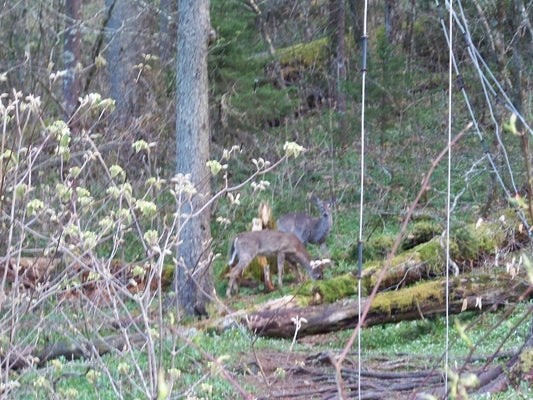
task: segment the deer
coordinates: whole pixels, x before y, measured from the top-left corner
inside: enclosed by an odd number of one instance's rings
[[[278,279],[279,287],[282,287],[282,272],[285,259],[293,264],[298,264],[305,268],[309,274],[312,280],[322,279],[322,270],[321,266],[315,266],[314,262],[302,243],[295,234],[273,230],[263,230],[259,231],[251,231],[238,234],[232,242],[230,259],[228,263],[231,267],[229,283],[225,297],[230,298],[233,291],[238,292],[238,287],[237,280],[241,275],[244,270],[256,256],[268,256],[277,255]]]
[[[329,252],[326,243],[326,239],[332,226],[332,216],[331,211],[334,201],[334,197],[329,201],[323,201],[313,195],[312,199],[314,201],[321,213],[321,217],[314,217],[307,214],[299,212],[286,214],[280,217],[276,222],[278,230],[284,232],[290,232],[295,234],[305,246],[309,243],[320,245],[320,250],[329,260]]]

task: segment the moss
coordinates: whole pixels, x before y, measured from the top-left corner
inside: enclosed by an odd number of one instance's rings
[[[469,260],[478,259],[484,255],[493,254],[496,248],[501,247],[506,243],[506,232],[499,220],[490,222],[483,222],[479,225],[475,224],[469,224],[457,227],[453,231],[451,253],[454,258],[460,260]]]
[[[415,267],[425,262],[431,271],[435,270],[440,271],[440,265],[443,265],[443,256],[437,239],[430,242],[422,244],[409,251],[403,252],[395,256],[392,260],[385,278],[380,284],[380,288],[384,289],[398,284],[405,275],[410,266]],[[370,292],[377,282],[379,272],[384,266],[384,261],[377,261],[366,264],[363,273],[363,286],[366,292]]]
[[[263,267],[260,262],[260,258],[256,257],[246,268],[243,272],[243,278],[250,277],[259,282],[263,282],[264,278],[264,271]],[[271,257],[266,259],[269,266],[270,273],[272,274],[277,273],[277,262],[275,257]]]
[[[520,369],[523,375],[524,374],[531,374],[531,371],[533,371],[533,348],[529,348],[525,350],[520,354]]]
[[[405,238],[402,243],[402,249],[407,250],[412,248],[419,244],[428,242],[432,240],[436,236],[440,235],[442,231],[442,226],[438,223],[434,221],[428,220],[422,220],[410,226]]]
[[[421,261],[425,262],[428,272],[433,273],[438,275],[444,273],[445,259],[445,255],[440,242],[440,237],[435,237],[430,241],[426,243],[421,244],[415,247],[412,251],[417,252]]]
[[[306,43],[299,43],[295,45],[279,49],[277,50],[280,57],[280,63],[283,65],[287,65],[300,64],[306,67],[310,67],[317,63],[324,63],[329,56],[329,38],[322,38]]]
[[[439,302],[443,302],[441,284],[437,281],[424,283],[398,291],[393,291],[378,293],[372,302],[371,311],[374,311],[390,315],[395,312],[403,312],[413,307],[416,303],[421,304],[427,304],[435,301]]]
[[[394,236],[387,234],[379,234],[371,237],[363,246],[363,260],[367,261],[376,260],[380,260],[384,259],[392,247],[394,243]],[[358,260],[358,243],[354,243],[348,251],[348,261],[357,262]]]
[[[294,45],[278,49],[277,51],[280,58],[280,64],[284,66],[291,65],[298,65],[307,68],[316,67],[317,64],[326,67],[330,56],[330,37],[325,37],[305,43],[298,43]],[[347,51],[354,49],[355,45],[353,38],[350,34],[345,37]]]
[[[308,280],[303,286],[297,289],[295,294],[308,298],[309,300],[306,304],[321,303],[332,303],[340,299],[352,296],[357,293],[358,281],[350,272],[327,280],[317,281]]]

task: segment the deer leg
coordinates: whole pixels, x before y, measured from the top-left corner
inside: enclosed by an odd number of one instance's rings
[[[267,258],[262,256],[258,257],[258,261],[261,266],[262,266],[263,272],[264,284],[264,288],[265,292],[271,292],[274,290],[274,286],[272,283],[270,275],[270,269]]]
[[[270,274],[270,269],[267,258],[263,256],[257,256],[258,264],[259,264],[263,271],[264,287],[265,292],[270,292],[274,290],[274,287],[271,281]]]
[[[320,245],[320,251],[323,256],[328,259],[330,259],[330,256],[329,251],[325,242],[322,242]]]
[[[304,275],[300,267],[297,266],[295,267],[297,276],[298,282],[303,282],[304,280]]]
[[[298,281],[298,282],[302,282],[304,280],[304,276],[300,268],[304,268],[306,264],[295,254],[288,254],[287,258],[289,262],[293,267],[295,271]]]
[[[266,264],[264,267],[264,277],[265,291],[267,292],[271,292],[274,290],[274,286],[272,283],[270,276],[270,271],[269,264]]]
[[[230,277],[226,293],[226,298],[230,298],[233,290],[235,287],[235,293],[238,293],[238,286],[237,279],[241,276],[243,271],[249,264],[252,260],[248,257],[241,257],[238,262],[236,266],[232,269],[230,273]]]
[[[229,281],[226,293],[226,298],[231,298],[231,294],[233,291],[238,294],[238,285],[237,281],[240,275],[240,273],[236,266],[231,272]]]
[[[280,251],[277,256],[278,274],[278,284],[279,288],[281,288],[283,284],[282,285],[283,271],[285,259],[285,255],[284,253]]]
[[[234,288],[236,293],[238,292],[238,284],[236,283],[237,275],[239,275],[234,273],[235,270],[232,270],[230,274],[230,276],[228,286],[226,292],[226,296],[228,299],[231,298],[231,294]]]

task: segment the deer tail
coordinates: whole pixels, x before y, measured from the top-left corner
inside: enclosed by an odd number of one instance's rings
[[[231,254],[230,259],[228,263],[230,266],[234,266],[237,260],[237,255],[238,257],[236,246],[238,238],[237,236],[232,243],[230,253]]]

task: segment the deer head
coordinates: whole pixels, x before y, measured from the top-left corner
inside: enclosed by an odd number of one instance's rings
[[[313,195],[313,200],[321,213],[320,217],[311,216],[305,213],[291,213],[281,216],[277,221],[277,229],[283,232],[290,232],[295,234],[305,246],[309,243],[321,245],[321,251],[329,258],[329,254],[325,242],[332,225],[332,216],[331,211],[334,199],[327,201],[322,201]]]
[[[306,269],[313,280],[322,279],[322,270],[321,266],[313,267],[310,255],[296,235],[289,233],[272,230],[261,230],[241,233],[233,240],[230,259],[228,263],[232,268],[229,282],[226,294],[228,298],[231,297],[231,293],[238,290],[237,283],[237,279],[256,256],[268,256],[277,255],[278,276],[279,286],[282,287],[282,274],[284,261],[286,260],[293,264],[298,264]]]

